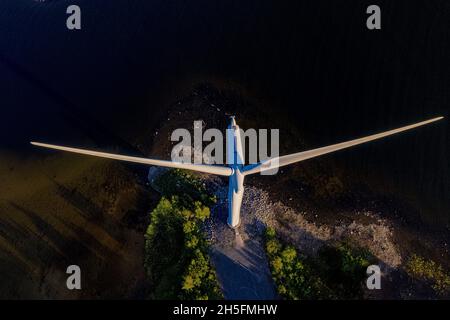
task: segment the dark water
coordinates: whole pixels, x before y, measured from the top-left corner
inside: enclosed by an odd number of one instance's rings
[[[0,147],[27,156],[30,152],[27,142],[32,138],[62,143],[80,142],[83,137],[89,137],[100,145],[114,142],[124,148],[131,147],[125,138],[156,125],[162,110],[198,81],[218,80],[230,87],[241,88],[272,108],[275,115],[288,115],[304,133],[311,145],[319,146],[440,115],[449,116],[450,99],[450,4],[447,0],[401,1],[376,1],[382,10],[382,30],[373,32],[365,28],[365,10],[372,1],[332,1],[316,0],[281,2],[256,0],[252,1],[162,1],[139,0],[127,1],[54,1],[39,3],[29,0],[1,0],[0,5],[0,80],[1,106]],[[450,221],[449,125],[447,121],[364,147],[357,153],[336,155],[336,161],[349,170],[357,172],[362,177],[377,177],[379,188],[399,190],[399,196],[414,204],[423,220],[442,227]],[[82,8],[82,31],[68,31],[65,26],[66,7],[76,3]]]

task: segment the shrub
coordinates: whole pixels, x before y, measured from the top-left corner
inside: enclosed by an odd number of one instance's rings
[[[430,283],[433,289],[439,294],[444,294],[450,290],[450,275],[444,271],[442,266],[431,260],[425,260],[424,258],[414,254],[409,260],[406,265],[406,270],[409,275],[413,278],[424,280]]]
[[[328,290],[324,284],[317,278],[313,276],[313,273],[309,266],[305,264],[303,259],[297,255],[295,247],[283,245],[276,237],[276,232],[269,227],[266,231],[266,249],[272,274],[279,294],[286,299],[313,299],[328,298]]]
[[[163,197],[152,212],[151,222],[145,234],[145,243],[144,266],[149,280],[154,288],[152,297],[164,299],[175,298],[177,290],[176,285],[172,279],[179,277],[182,267],[178,259],[182,255],[184,238],[182,228],[182,219],[176,198],[168,199]],[[160,254],[169,252],[171,254]]]
[[[144,266],[152,288],[150,298],[157,299],[219,299],[221,295],[215,273],[211,266],[207,252],[208,245],[201,228],[201,223],[210,216],[210,210],[206,204],[210,204],[215,199],[207,194],[199,180],[192,176],[186,174],[180,170],[170,170],[160,182],[164,182],[163,187],[163,196],[158,204],[151,214],[151,221],[145,235],[145,245]],[[181,189],[185,192],[176,195],[174,191],[181,192]]]
[[[178,169],[172,169],[165,172],[157,177],[154,182],[154,183],[165,197],[179,196],[185,207],[190,208],[197,200],[206,206],[210,206],[216,202],[215,196],[207,192],[205,185],[198,177],[184,170]]]
[[[181,295],[182,298],[191,300],[194,299],[198,300],[217,299],[222,298],[217,282],[215,274],[210,265],[209,260],[205,254],[205,253],[198,249],[195,252],[194,256],[191,260],[187,269],[183,277],[183,285],[182,287],[183,291]]]
[[[276,233],[274,229],[268,228],[266,231],[266,252],[269,259],[269,263],[274,281],[281,296],[287,299],[333,299],[340,298],[347,299],[362,298],[362,283],[366,276],[366,269],[372,257],[368,251],[358,248],[354,248],[345,243],[341,243],[324,247],[319,253],[316,259],[312,259],[298,254],[294,247],[284,244],[276,237]]]
[[[364,249],[354,247],[345,242],[323,247],[319,252],[316,262],[317,268],[325,281],[326,281],[336,297],[347,299],[355,299],[362,298],[363,294],[363,288],[362,284],[367,277],[366,272],[367,268],[374,259],[370,252]]]

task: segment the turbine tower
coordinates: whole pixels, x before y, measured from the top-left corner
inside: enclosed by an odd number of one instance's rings
[[[224,176],[229,176],[228,205],[228,225],[232,228],[237,228],[240,224],[240,212],[244,191],[244,179],[247,175],[264,172],[270,170],[340,150],[392,135],[434,122],[444,117],[438,117],[399,128],[371,135],[357,139],[310,150],[273,158],[254,164],[245,165],[243,157],[242,141],[239,127],[236,123],[235,118],[231,117],[227,132],[228,135],[227,140],[232,142],[227,145],[227,166],[199,164],[194,164],[138,157],[116,154],[49,144],[37,142],[31,142],[31,144],[36,146],[81,154],[136,163],[173,168],[177,168]]]

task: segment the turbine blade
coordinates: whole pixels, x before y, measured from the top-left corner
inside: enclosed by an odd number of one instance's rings
[[[247,175],[265,171],[278,167],[284,166],[309,159],[340,150],[375,140],[392,135],[431,123],[443,119],[443,117],[436,117],[428,120],[395,129],[349,141],[315,149],[292,154],[266,160],[257,164],[245,166],[243,170],[244,175]]]
[[[198,164],[194,164],[175,162],[170,161],[153,159],[123,155],[89,150],[55,145],[37,142],[29,142],[33,145],[46,148],[60,150],[68,152],[99,157],[104,158],[124,161],[143,164],[166,167],[173,168],[177,168],[224,176],[228,176],[232,175],[233,171],[231,168],[223,166],[219,166]]]

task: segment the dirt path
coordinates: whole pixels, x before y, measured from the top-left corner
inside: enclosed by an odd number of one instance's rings
[[[227,230],[223,229],[221,232],[225,239],[222,243],[219,238],[212,246],[211,253],[211,258],[216,270],[222,289],[225,299],[246,299],[253,300],[276,299],[277,295],[271,276],[261,239],[248,239],[248,235],[243,235],[237,230]],[[234,239],[230,239],[234,235]]]
[[[237,240],[233,246],[224,247],[220,246],[213,246],[211,257],[216,269],[217,274],[222,287],[223,294],[226,299],[242,299],[257,300],[276,299],[277,297],[274,285],[272,280],[263,248],[258,241],[252,240],[243,241],[241,238],[239,242]],[[237,235],[238,240],[241,236]]]

